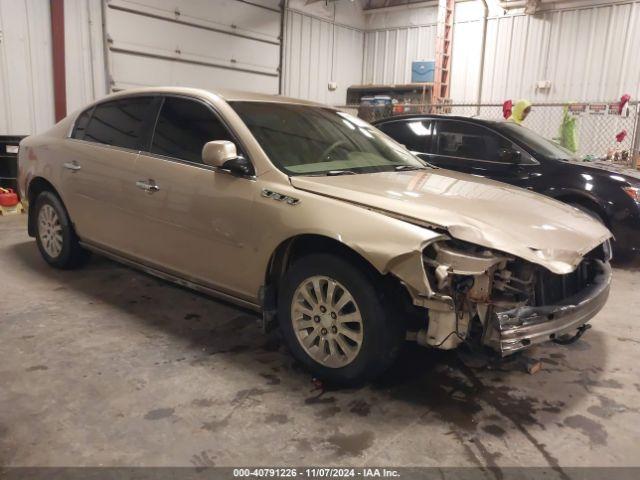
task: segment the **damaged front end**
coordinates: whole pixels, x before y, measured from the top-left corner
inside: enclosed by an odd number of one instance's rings
[[[429,310],[427,327],[409,335],[420,344],[442,349],[454,349],[465,341],[488,346],[504,357],[535,344],[577,334],[591,318],[599,312],[606,302],[609,292],[611,275],[609,246],[607,241],[588,253],[573,271],[567,274],[555,274],[544,267],[513,256],[457,240],[440,240],[430,244],[423,250],[423,263],[430,294],[417,302]]]

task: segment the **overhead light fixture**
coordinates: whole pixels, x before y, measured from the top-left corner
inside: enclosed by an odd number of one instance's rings
[[[525,6],[524,13],[528,15],[534,15],[539,10],[540,4],[540,0],[526,0]]]

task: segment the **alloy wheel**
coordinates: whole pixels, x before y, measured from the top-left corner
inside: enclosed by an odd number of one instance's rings
[[[52,258],[57,258],[62,251],[63,243],[62,228],[59,217],[52,205],[44,204],[40,210],[38,216],[38,232],[42,246],[46,253]]]
[[[313,276],[300,283],[293,296],[291,308],[291,318],[295,335],[304,351],[314,360],[325,367],[334,368],[344,367],[354,361],[360,350],[363,340],[363,323],[360,310],[353,296],[341,283],[327,276]]]

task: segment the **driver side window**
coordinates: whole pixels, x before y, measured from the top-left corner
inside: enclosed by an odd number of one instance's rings
[[[229,131],[208,107],[200,102],[186,98],[168,97],[164,100],[157,122],[150,150],[153,153],[175,158],[195,163],[202,163],[202,148],[207,142],[215,140],[224,140],[235,141]]]
[[[438,127],[437,144],[438,154],[445,156],[476,160],[492,161],[497,162],[503,161],[500,154],[501,150],[520,150],[510,141],[486,128],[468,123],[452,121],[440,121]]]

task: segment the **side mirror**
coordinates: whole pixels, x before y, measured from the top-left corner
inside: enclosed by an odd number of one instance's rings
[[[253,176],[255,173],[253,166],[250,161],[240,155],[234,159],[228,160],[222,165],[221,169],[229,171],[233,175],[245,177],[249,176]]]
[[[225,163],[231,160],[238,158],[237,150],[235,144],[232,142],[224,140],[217,140],[215,141],[211,141],[205,144],[202,151],[202,160],[204,164],[215,167],[222,168]]]
[[[234,175],[241,176],[251,176],[255,174],[254,168],[250,161],[243,157],[238,155],[235,144],[232,142],[224,140],[210,141],[203,146],[202,157],[203,163],[229,172]]]
[[[520,163],[522,158],[520,151],[514,150],[509,148],[505,148],[498,151],[498,157],[501,162],[508,163]]]

